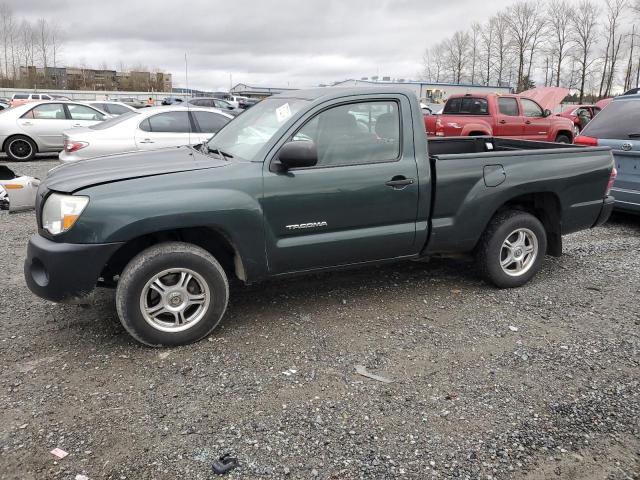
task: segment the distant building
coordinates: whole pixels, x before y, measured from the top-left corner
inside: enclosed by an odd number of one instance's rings
[[[490,86],[466,84],[444,83],[440,83],[416,81],[410,81],[402,79],[397,81],[376,81],[350,79],[334,83],[331,87],[356,87],[379,86],[401,86],[406,89],[413,90],[419,99],[432,103],[440,103],[444,101],[451,95],[455,94],[478,93],[511,93],[512,89],[508,86]],[[382,77],[386,79],[390,77]]]
[[[51,67],[43,68],[32,66],[20,66],[18,72],[18,82],[24,86],[32,88],[36,87],[45,88],[89,90],[99,90],[148,91],[171,92],[172,88],[172,74],[161,72],[143,72],[139,71],[127,72],[121,72],[105,69],[93,69],[73,67]]]
[[[258,86],[252,86],[241,83],[231,88],[230,92],[232,95],[249,97],[250,98],[264,98],[273,95],[288,91],[293,91],[297,89],[291,88],[268,87]]]

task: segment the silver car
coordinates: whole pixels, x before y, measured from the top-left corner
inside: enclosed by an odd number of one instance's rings
[[[115,101],[103,100],[105,101],[87,101],[82,103],[90,105],[103,111],[113,116],[118,116],[131,111],[135,111],[137,110],[133,107],[121,102]]]
[[[124,114],[88,128],[75,129],[64,131],[64,148],[58,158],[63,162],[69,162],[111,154],[203,143],[235,117],[218,109],[200,107],[168,106],[161,106],[147,108]]]
[[[33,159],[36,153],[59,152],[63,146],[63,130],[92,126],[107,119],[109,115],[93,107],[79,103],[63,101],[49,101],[45,102],[32,102],[17,106],[0,112],[0,145],[11,161],[27,161]]]

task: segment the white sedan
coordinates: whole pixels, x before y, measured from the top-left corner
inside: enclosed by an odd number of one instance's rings
[[[0,145],[11,161],[30,161],[37,153],[58,152],[63,148],[63,130],[92,126],[110,117],[104,112],[84,104],[65,101],[49,101],[45,102],[32,102],[0,111]]]
[[[223,111],[213,108],[173,106],[163,106],[161,107],[151,107],[124,114],[94,126],[87,128],[69,130],[64,132],[64,147],[58,158],[63,162],[69,162],[112,154],[185,145],[193,145],[203,143],[235,117]]]

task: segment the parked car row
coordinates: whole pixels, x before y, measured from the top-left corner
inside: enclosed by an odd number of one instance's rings
[[[82,103],[67,101],[42,101],[26,103],[6,110],[0,114],[0,145],[11,161],[29,161],[38,153],[60,152],[60,159],[66,162],[105,154],[200,143],[213,135],[234,116],[221,110],[194,106],[189,108],[183,106],[136,109],[119,102],[92,102]]]
[[[63,149],[59,156],[63,163],[117,153],[156,149],[166,147],[200,144],[206,141],[234,117],[223,111],[200,107],[168,106],[170,107],[154,107],[138,111],[133,111],[92,126],[68,130],[63,133]]]
[[[640,213],[640,94],[629,93],[614,98],[607,107],[592,120],[575,140],[575,144],[586,146],[609,146],[612,150],[617,171],[617,177],[612,189],[612,194],[616,200],[616,209],[633,212]]]

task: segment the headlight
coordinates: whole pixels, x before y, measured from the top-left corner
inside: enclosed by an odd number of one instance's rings
[[[84,196],[66,195],[54,193],[47,198],[43,209],[42,218],[43,228],[47,230],[50,234],[56,235],[68,231],[75,223],[89,202],[89,197]]]

